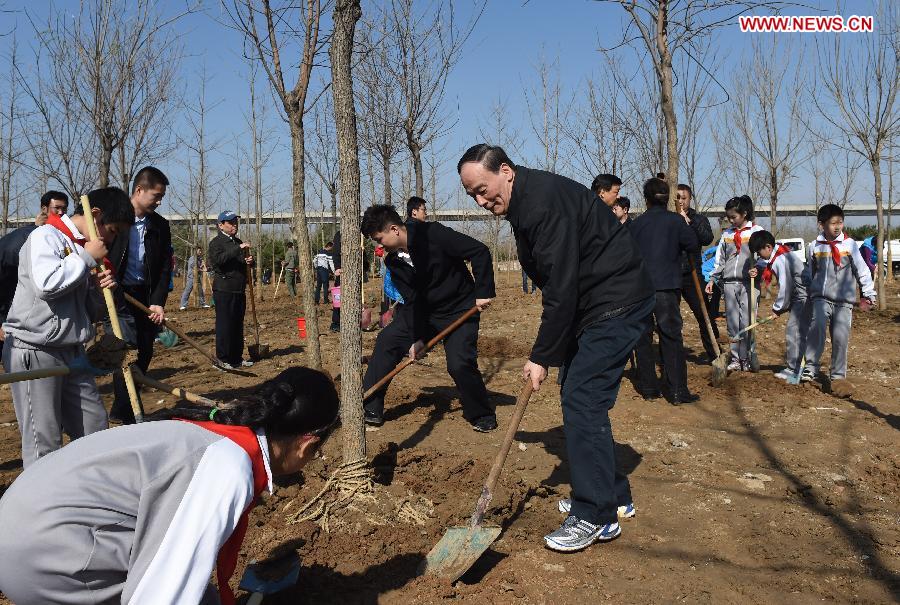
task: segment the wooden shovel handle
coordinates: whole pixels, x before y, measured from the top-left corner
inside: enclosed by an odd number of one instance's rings
[[[163,324],[187,343],[207,358],[216,366],[220,365],[219,360],[205,349],[197,342],[193,339],[185,334],[179,327],[169,320],[164,320]],[[148,315],[152,314],[152,311],[128,293],[124,293],[125,300],[131,305]]]
[[[491,468],[480,497],[470,522],[473,527],[480,525],[491,499],[516,433],[519,427],[533,390],[531,378],[525,380],[517,400],[513,415],[511,419],[499,451]]]
[[[469,319],[472,316],[479,311],[477,305],[468,310],[452,323],[434,337],[428,341],[422,353],[424,353],[430,350]],[[364,393],[363,400],[367,399],[376,393],[376,392],[404,369],[416,361],[407,357],[385,376],[377,382]]]
[[[246,282],[249,295],[252,314],[254,325],[255,343],[259,348],[259,325],[256,308],[255,301],[254,287],[253,283],[252,270],[248,263],[246,266]],[[249,254],[249,248],[245,250],[245,259]]]
[[[66,366],[60,366],[56,367],[44,368],[8,373],[0,374],[0,384],[8,384],[21,381],[68,375],[71,370]]]
[[[143,414],[130,366],[125,365],[122,369],[127,391],[134,416],[137,423],[143,422]],[[124,339],[112,292],[109,288],[103,288],[102,291],[106,305],[111,326],[116,337],[124,341]],[[82,195],[80,201],[91,240],[99,239],[88,196]]]
[[[691,267],[692,280],[701,304],[701,309],[708,335],[714,349],[715,354],[717,358],[721,355],[720,347],[714,333],[707,308],[705,294],[701,288],[699,278],[697,274],[696,268],[692,262]]]
[[[175,387],[149,377],[135,370],[134,377],[137,382],[144,385],[163,392],[169,393],[187,401],[204,405],[215,407],[218,403],[216,401],[185,390],[179,387]]]

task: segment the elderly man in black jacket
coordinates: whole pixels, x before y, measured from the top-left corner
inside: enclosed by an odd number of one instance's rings
[[[669,196],[669,185],[661,179],[654,178],[645,182],[643,190],[647,210],[631,224],[631,232],[647,263],[656,292],[656,303],[653,314],[659,339],[666,386],[666,396],[673,405],[694,402],[699,398],[688,391],[686,363],[682,337],[682,319],[680,311],[680,288],[682,282],[680,260],[682,254],[696,255],[698,248],[697,238],[694,232],[679,215],[665,209]],[[652,347],[653,322],[651,322],[635,349],[638,375],[639,391],[645,399],[654,399],[660,396]]]
[[[625,364],[653,309],[654,289],[631,235],[605,204],[597,203],[595,194],[582,185],[559,175],[515,166],[501,148],[484,144],[469,148],[457,164],[463,187],[476,203],[496,215],[505,215],[513,228],[521,265],[542,291],[543,310],[538,335],[522,374],[538,390],[550,366],[563,366],[560,372],[563,421],[572,487],[571,499],[559,502],[560,511],[570,513],[561,527],[543,538],[550,549],[566,552],[580,550],[597,541],[611,540],[620,534],[617,512],[627,517],[635,515],[627,477],[616,468],[613,437],[608,413],[615,403]]]
[[[699,278],[702,274],[699,250],[711,243],[714,238],[709,219],[691,207],[692,193],[690,186],[681,183],[677,187],[676,198],[680,216],[694,232],[699,244],[698,253],[694,254],[681,253],[681,266],[682,278],[681,291],[682,297],[688,305],[698,324],[703,347],[710,362],[715,358],[715,351],[707,329],[701,305],[706,305],[709,310],[709,301],[704,291],[698,295],[691,273],[691,266],[693,265]],[[714,337],[718,339],[719,335],[717,324],[711,322]]]
[[[362,233],[382,245],[387,253],[385,262],[404,301],[395,313],[393,321],[379,335],[363,381],[363,388],[367,390],[390,371],[407,354],[414,358],[421,354],[425,342],[452,323],[475,304],[483,311],[495,295],[493,270],[490,252],[483,243],[436,222],[403,221],[391,205],[374,205],[366,209],[361,225]],[[443,340],[448,371],[459,389],[464,418],[479,432],[489,432],[497,428],[496,416],[488,401],[486,388],[477,365],[477,343],[480,315],[476,313]],[[383,424],[385,387],[364,402],[366,423],[376,425]],[[471,262],[473,276],[466,267],[466,261]]]
[[[137,172],[132,185],[131,202],[135,212],[135,222],[127,234],[117,237],[110,250],[108,259],[114,264],[114,272],[120,285],[116,292],[120,317],[127,326],[126,340],[133,340],[138,350],[137,365],[142,372],[146,372],[152,359],[153,344],[165,317],[164,308],[168,294],[172,262],[172,248],[169,222],[156,212],[165,195],[169,182],[163,171],[148,165]],[[135,422],[124,380],[119,372],[114,377],[115,398],[110,413],[110,419],[129,424]],[[119,298],[124,291],[150,309],[150,316]]]
[[[246,287],[248,266],[252,264],[253,256],[245,255],[251,246],[241,241],[237,236],[239,216],[231,211],[222,211],[218,217],[219,234],[211,240],[208,249],[208,262],[213,275],[213,289],[215,304],[216,356],[224,367],[228,369],[253,366],[252,361],[242,359],[244,346],[243,332],[244,318],[246,311]]]

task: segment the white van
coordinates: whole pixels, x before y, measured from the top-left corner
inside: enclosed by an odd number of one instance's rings
[[[802,263],[806,263],[806,244],[802,238],[781,238],[776,240],[776,244],[784,245],[790,249],[792,254]]]

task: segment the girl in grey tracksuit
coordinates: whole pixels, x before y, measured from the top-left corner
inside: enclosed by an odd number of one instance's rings
[[[705,291],[711,295],[714,283],[721,287],[725,297],[727,330],[731,338],[754,321],[750,307],[750,286],[749,271],[753,262],[749,244],[750,236],[763,228],[752,223],[753,215],[753,203],[747,195],[730,199],[725,206],[726,216],[731,226],[722,233],[715,257],[715,264]],[[731,361],[728,370],[750,370],[751,335],[748,331],[740,340],[731,343]]]
[[[254,500],[265,490],[272,491],[272,477],[297,472],[313,457],[318,446],[335,424],[339,400],[332,380],[322,372],[306,368],[291,368],[260,388],[258,394],[209,410],[175,410],[182,416],[207,420],[167,420],[116,428],[93,434],[45,457],[24,471],[0,501],[0,590],[17,605],[158,604],[235,603],[229,586]],[[213,566],[217,566],[218,596],[208,587]]]

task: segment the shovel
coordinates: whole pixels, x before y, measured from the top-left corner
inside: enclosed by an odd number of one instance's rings
[[[759,372],[760,366],[756,348],[755,332],[750,334],[750,366],[752,372]],[[750,281],[750,317],[755,320],[757,316],[757,292],[755,286],[755,279],[751,274]],[[751,264],[755,264],[755,254],[750,254]]]
[[[257,361],[269,355],[269,345],[260,345],[259,338],[259,325],[256,308],[252,272],[249,265],[247,265],[246,280],[251,306],[252,315],[254,324],[255,343],[248,345],[248,353],[252,361]]]
[[[284,274],[285,269],[285,265],[282,265],[278,278],[273,296],[273,300],[277,299],[277,296],[280,285],[281,282]]]
[[[779,315],[772,315],[756,322],[739,331],[735,336],[731,338],[731,342],[738,342],[742,338],[743,334],[755,329],[760,326],[764,325],[778,319]]]
[[[133,375],[136,382],[159,391],[168,393],[190,402],[213,407],[217,406],[218,402],[175,386],[169,385],[151,378],[141,373],[138,369],[134,368]]]
[[[441,577],[455,582],[474,564],[501,533],[501,527],[481,525],[491,500],[501,471],[533,390],[531,380],[527,378],[518,397],[514,412],[499,452],[498,452],[473,513],[468,526],[451,527],[427,555],[420,573]]]
[[[713,347],[716,356],[712,363],[712,370],[711,381],[714,386],[721,386],[724,382],[727,375],[727,359],[729,352],[722,352],[713,331],[706,303],[706,299],[703,291],[701,287],[694,263],[692,261],[691,266],[692,279],[697,292],[698,297],[702,304],[700,305],[708,335]]]
[[[276,593],[295,585],[299,576],[300,562],[298,557],[294,556],[289,559],[287,569],[281,569],[282,565],[279,565],[278,574],[270,571],[262,563],[252,563],[248,565],[239,583],[239,587],[252,593],[245,605],[260,605],[265,595]],[[273,574],[277,577],[272,578]]]

